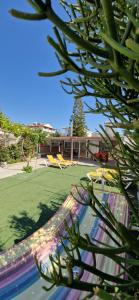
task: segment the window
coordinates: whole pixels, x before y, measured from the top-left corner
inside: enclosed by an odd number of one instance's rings
[[[70,149],[71,147],[71,142],[65,142],[65,149]]]
[[[76,149],[80,148],[79,147],[79,142],[74,142],[73,144],[73,148]]]

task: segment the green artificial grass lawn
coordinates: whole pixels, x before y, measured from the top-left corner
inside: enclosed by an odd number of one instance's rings
[[[94,167],[80,166],[75,166],[62,170],[55,168],[43,168],[32,172],[28,174],[27,173],[21,174],[3,179],[0,180],[0,208],[0,251],[5,249],[33,233],[37,229],[44,225],[59,207],[69,193],[71,189],[71,185],[79,183],[80,178],[85,177],[87,172],[94,170]],[[117,189],[107,187],[108,190],[113,191],[117,191]],[[96,183],[95,186],[96,188],[100,188],[102,186]]]
[[[19,240],[24,238],[29,235],[40,227],[43,226],[58,208],[61,203],[65,200],[71,188],[71,184],[75,184],[79,183],[79,179],[84,176],[90,171],[95,168],[93,168],[82,166],[74,166],[69,168],[62,170],[55,168],[43,168],[32,172],[28,174],[27,173],[21,174],[3,179],[0,180],[0,233],[0,249],[2,250],[12,245],[13,245],[15,239]]]

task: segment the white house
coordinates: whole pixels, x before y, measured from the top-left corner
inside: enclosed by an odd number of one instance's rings
[[[35,122],[33,123],[28,125],[28,127],[34,129],[32,130],[36,130],[39,129],[43,131],[41,132],[45,132],[49,134],[52,134],[56,132],[56,129],[53,128],[53,126],[47,123],[43,124],[44,123],[39,123]]]

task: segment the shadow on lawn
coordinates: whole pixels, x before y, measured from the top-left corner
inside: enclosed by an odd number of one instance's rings
[[[62,203],[66,198],[66,195],[61,195],[61,197],[57,197],[56,201],[51,201],[51,208],[47,206],[47,205],[43,203],[39,203],[39,204],[37,207],[39,210],[40,211],[38,220],[36,222],[33,218],[32,216],[31,218],[26,210],[20,212],[20,216],[12,215],[9,219],[10,228],[12,229],[16,238],[14,241],[15,245],[16,244],[26,238],[32,234],[41,227],[45,225],[47,222],[54,214],[58,209]]]

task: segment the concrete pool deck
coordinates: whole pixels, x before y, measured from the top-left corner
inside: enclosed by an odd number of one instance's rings
[[[26,166],[27,163],[25,162],[18,162],[20,163],[8,164],[4,167],[0,167],[0,179],[1,179],[12,176],[23,173],[25,172],[21,170],[24,168],[22,167]],[[33,170],[39,169],[40,168],[47,167],[47,160],[44,158],[40,158],[38,159],[32,159],[30,163],[31,167],[32,165]],[[89,166],[96,167],[96,165],[92,163],[82,162],[78,162],[79,165]]]
[[[8,164],[4,167],[0,167],[0,179],[15,175],[20,173],[24,173],[24,171],[22,171],[23,167],[26,166],[27,163],[25,162],[18,162],[20,163]],[[33,168],[34,169],[43,168],[41,167],[46,167],[46,159],[42,158],[38,159],[32,159],[30,163],[30,164]]]

